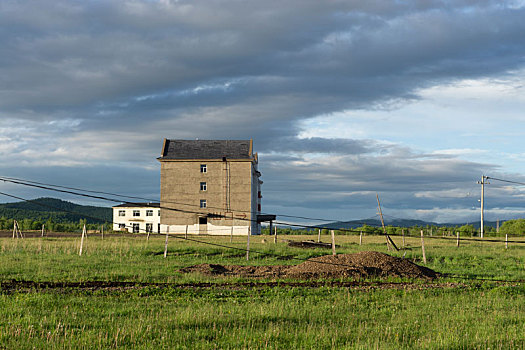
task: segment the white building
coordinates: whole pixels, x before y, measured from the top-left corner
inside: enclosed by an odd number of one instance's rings
[[[160,218],[160,203],[125,203],[114,207],[113,208],[113,231],[126,231],[136,233],[161,233]]]

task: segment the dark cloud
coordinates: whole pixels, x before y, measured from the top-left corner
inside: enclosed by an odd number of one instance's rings
[[[508,6],[497,1],[304,1],[120,1],[78,2],[49,0],[45,1],[3,1],[0,5],[0,42],[4,51],[0,58],[0,155],[3,159],[2,170],[22,175],[27,168],[55,165],[40,172],[42,179],[49,177],[67,181],[70,175],[89,180],[104,172],[103,183],[89,184],[98,187],[137,188],[131,184],[152,179],[163,138],[193,138],[242,139],[253,137],[261,157],[268,194],[266,198],[276,209],[278,201],[305,208],[354,208],[373,205],[373,191],[385,192],[385,199],[407,209],[449,205],[467,206],[468,198],[452,202],[431,194],[461,187],[486,169],[497,170],[495,165],[468,162],[449,155],[423,154],[409,148],[370,139],[360,140],[349,129],[345,138],[310,137],[300,138],[302,120],[345,110],[386,109],[419,98],[418,90],[462,79],[501,76],[524,66],[525,9]],[[7,168],[6,163],[16,161],[16,168]],[[155,193],[149,186],[140,193]],[[84,170],[77,174],[75,166]]]

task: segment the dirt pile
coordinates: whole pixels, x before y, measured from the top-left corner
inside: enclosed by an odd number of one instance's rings
[[[298,265],[292,266],[275,265],[271,266],[245,266],[235,265],[225,266],[217,264],[201,264],[179,269],[184,273],[196,272],[206,275],[237,276],[244,277],[263,277],[267,278],[282,277],[300,279],[333,278],[349,277],[354,278],[383,277],[396,277],[430,279],[439,277],[438,273],[428,268],[417,265],[408,260],[373,251],[350,254],[328,255],[310,259]]]
[[[368,251],[351,254],[328,255],[310,259],[310,260],[292,267],[287,271],[286,275],[293,278],[344,277],[362,278],[371,277],[398,277],[415,278],[432,279],[438,277],[438,273],[428,268],[417,265],[406,259],[394,257],[383,253],[372,251]]]
[[[245,277],[264,277],[268,278],[275,277],[283,277],[290,266],[277,265],[273,266],[253,266],[231,265],[208,264],[201,264],[182,268],[178,271],[185,273],[198,273],[206,275],[236,276]]]

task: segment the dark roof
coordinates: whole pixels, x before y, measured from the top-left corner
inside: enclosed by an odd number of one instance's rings
[[[119,205],[113,206],[113,208],[124,207],[145,207],[160,208],[160,203],[155,203],[149,202],[151,203],[124,203]]]
[[[253,156],[251,148],[251,140],[170,140],[166,139],[163,149],[163,155],[158,159],[178,159],[182,160],[189,159],[221,159],[225,157],[228,159],[253,159]]]

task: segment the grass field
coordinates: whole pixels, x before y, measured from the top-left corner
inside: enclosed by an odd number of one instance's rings
[[[288,247],[284,242],[272,244],[273,237],[251,237],[252,249],[267,254],[259,255],[252,250],[249,263],[245,259],[246,238],[236,237],[231,245],[228,237],[194,237],[207,242],[236,246],[238,251],[170,237],[168,257],[164,259],[164,236],[134,236],[102,237],[93,235],[86,239],[82,256],[78,256],[80,237],[13,239],[0,237],[0,348],[186,348],[190,349],[267,348],[288,349],[292,348],[407,349],[521,349],[525,347],[525,288],[520,280],[525,280],[525,244],[511,244],[506,250],[503,243],[463,242],[458,249],[455,242],[426,238],[427,267],[456,276],[432,282],[389,279],[389,285],[378,280],[364,281],[356,287],[343,287],[331,280],[322,280],[314,286],[282,279],[278,283],[235,277],[212,277],[178,272],[179,268],[204,262],[222,264],[299,264],[301,260],[330,253],[326,250],[309,250]],[[351,253],[362,250],[387,252],[383,237],[365,237],[360,247],[357,236],[337,236],[338,253]],[[387,253],[421,263],[420,238],[406,238],[407,250]],[[283,238],[298,240],[308,237],[288,236]],[[401,245],[400,237],[395,237],[396,244]]]

